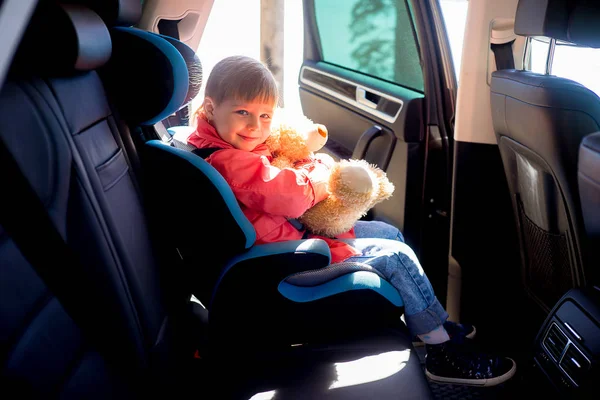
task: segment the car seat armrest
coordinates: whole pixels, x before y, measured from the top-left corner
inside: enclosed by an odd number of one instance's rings
[[[225,265],[214,287],[209,309],[213,309],[223,299],[229,299],[233,296],[239,298],[240,293],[251,291],[258,296],[265,291],[277,291],[278,284],[288,276],[298,272],[323,268],[329,265],[331,258],[329,248],[326,242],[320,239],[306,239],[301,240],[272,243],[253,246],[250,250],[234,257]]]
[[[241,262],[256,258],[286,255],[292,254],[296,255],[303,254],[311,254],[323,259],[326,263],[316,268],[329,265],[331,258],[330,250],[326,242],[320,239],[304,239],[256,245],[247,251],[233,258],[224,268],[222,275],[226,273],[228,269]]]

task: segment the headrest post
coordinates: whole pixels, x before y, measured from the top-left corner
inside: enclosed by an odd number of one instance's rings
[[[526,70],[531,69],[531,63],[530,59],[531,55],[530,55],[532,43],[530,42],[533,40],[530,36],[525,40],[522,61],[522,70]]]
[[[552,73],[552,67],[555,49],[556,43],[556,39],[552,38],[551,37],[547,56],[546,65],[546,75],[551,75]]]

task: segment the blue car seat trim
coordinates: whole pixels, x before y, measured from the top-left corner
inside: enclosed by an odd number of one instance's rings
[[[254,246],[248,251],[232,258],[223,269],[215,286],[211,300],[211,302],[222,279],[233,266],[245,260],[273,255],[288,253],[311,253],[323,255],[328,258],[327,264],[330,264],[331,259],[330,250],[326,242],[319,239],[308,239],[304,240],[298,240],[264,244]]]
[[[309,287],[292,285],[284,280],[278,286],[278,290],[283,296],[292,301],[302,303],[313,301],[328,297],[337,294],[350,291],[361,290],[372,290],[380,294],[394,305],[398,307],[403,307],[403,302],[397,290],[389,283],[373,272],[363,271],[357,271],[339,277],[325,283]]]

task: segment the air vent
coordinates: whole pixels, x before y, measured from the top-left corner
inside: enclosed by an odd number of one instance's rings
[[[591,364],[588,358],[574,345],[570,343],[559,365],[564,372],[569,376],[574,383],[578,385],[580,383],[583,376],[590,368]]]
[[[547,352],[552,357],[554,361],[558,362],[568,342],[568,340],[564,333],[553,323],[549,329],[543,341],[543,345]]]

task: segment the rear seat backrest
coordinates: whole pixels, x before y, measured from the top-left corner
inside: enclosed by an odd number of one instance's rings
[[[134,381],[137,371],[145,370],[150,363],[149,356],[160,345],[167,330],[165,302],[140,197],[119,138],[118,126],[112,114],[98,73],[94,70],[109,60],[111,53],[111,41],[106,27],[98,15],[87,9],[73,5],[62,8],[50,3],[41,3],[17,53],[10,78],[0,94],[0,135],[47,207],[53,221],[63,237],[82,259],[82,265],[94,282],[88,293],[106,306],[91,317],[113,347],[121,368],[128,370],[128,379]],[[20,394],[75,396],[81,395],[112,399],[123,393],[105,378],[111,373],[100,355],[90,349],[76,323],[71,319],[12,242],[0,228],[3,240],[0,244],[0,280],[1,312],[0,345],[3,362],[2,379],[17,387]],[[176,80],[176,78],[155,74],[155,79]],[[175,102],[167,101],[173,108],[170,112],[177,111]],[[181,69],[182,58],[175,61]]]

